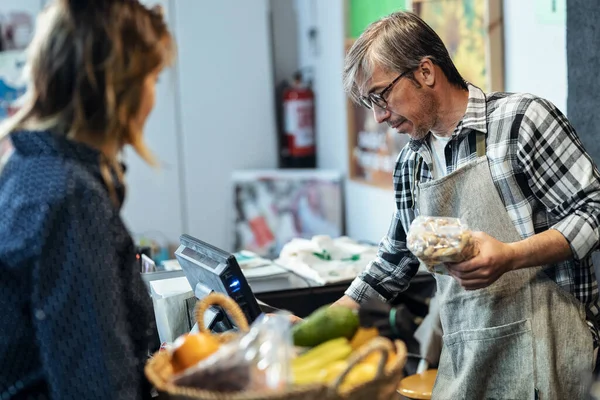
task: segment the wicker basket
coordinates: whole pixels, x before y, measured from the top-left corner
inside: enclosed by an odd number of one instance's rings
[[[403,342],[397,341],[395,344],[397,356],[392,366],[385,368],[388,352],[394,348],[390,340],[382,338],[376,338],[363,346],[352,356],[347,369],[331,387],[323,385],[311,385],[293,386],[281,391],[259,392],[246,392],[224,393],[179,386],[174,385],[171,380],[174,373],[170,360],[170,354],[166,351],[160,351],[154,354],[145,366],[145,374],[158,391],[160,399],[179,400],[353,400],[382,400],[391,398],[395,392],[399,382],[402,378],[402,372],[406,359],[406,348]],[[217,305],[222,307],[234,321],[242,333],[248,331],[249,327],[246,319],[239,307],[233,300],[221,294],[213,293],[198,303],[195,312],[195,316],[200,332],[210,333],[204,325],[203,320],[204,313],[210,306]],[[338,389],[346,375],[353,367],[370,354],[378,351],[382,353],[377,373],[377,378],[353,389],[349,393],[339,394]],[[231,333],[213,334],[219,342],[225,343],[235,338],[237,334]]]
[[[386,400],[395,398],[398,386],[400,381],[403,377],[403,369],[405,365],[407,357],[407,350],[403,341],[396,341],[392,344],[391,340],[381,337],[377,337],[368,342],[351,355],[346,369],[328,389],[327,398],[333,400]],[[380,352],[382,355],[379,361],[376,378],[361,385],[354,387],[347,392],[340,393],[339,388],[350,371],[363,360],[374,352]],[[396,355],[393,364],[386,367],[388,355],[395,350]]]

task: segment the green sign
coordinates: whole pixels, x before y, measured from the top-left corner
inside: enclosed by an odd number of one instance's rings
[[[350,27],[349,34],[350,38],[354,39],[358,38],[368,25],[377,20],[396,11],[402,10],[406,10],[406,0],[350,0],[349,3]]]

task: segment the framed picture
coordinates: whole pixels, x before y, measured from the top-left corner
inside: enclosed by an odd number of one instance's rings
[[[278,256],[283,246],[293,238],[311,238],[317,235],[325,235],[335,238],[343,235],[343,204],[342,177],[340,173],[334,171],[314,170],[280,170],[243,171],[234,172],[233,178],[235,209],[235,251],[249,250],[263,257],[274,258]]]
[[[13,11],[7,12],[0,12],[0,51],[19,50],[24,50],[30,42],[33,33],[34,27],[35,16],[25,10]]]
[[[13,50],[9,51],[0,52],[0,122],[13,114],[17,111],[17,100],[25,93],[26,87],[26,83],[23,76],[23,69],[26,59],[25,51]]]
[[[26,87],[26,83],[23,76],[23,68],[25,64],[26,58],[25,50],[31,39],[33,34],[35,18],[35,13],[34,9],[26,9],[10,10],[0,6],[0,121],[15,113],[17,109],[16,101],[25,91]],[[0,145],[0,159],[3,151],[3,145]]]
[[[504,90],[504,68],[503,45],[502,0],[412,0],[410,9],[426,21],[438,34],[444,42],[456,66],[464,78],[486,92]],[[354,181],[391,190],[393,185],[393,171],[398,154],[410,140],[407,135],[400,135],[385,124],[378,124],[373,117],[372,111],[354,104],[348,99],[348,148],[349,178]],[[345,46],[347,52],[355,40],[347,38]]]
[[[412,0],[412,10],[431,26],[440,37],[446,46],[454,63],[461,74],[466,80],[479,87],[485,92],[504,90],[503,22],[502,9],[502,0]]]

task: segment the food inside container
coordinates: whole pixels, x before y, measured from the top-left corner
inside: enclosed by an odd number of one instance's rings
[[[446,263],[455,263],[464,261],[473,257],[478,253],[478,249],[468,226],[457,218],[443,217],[436,217],[418,216],[412,223],[407,236],[407,248],[420,260],[425,264],[430,271],[437,271],[436,266]]]

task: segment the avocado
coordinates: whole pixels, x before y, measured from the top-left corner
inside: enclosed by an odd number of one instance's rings
[[[332,339],[343,337],[351,339],[359,326],[359,318],[357,312],[349,308],[338,306],[332,306],[327,305],[320,308],[315,311],[308,317],[301,322],[295,325],[292,330],[294,345],[304,347],[313,347]]]

